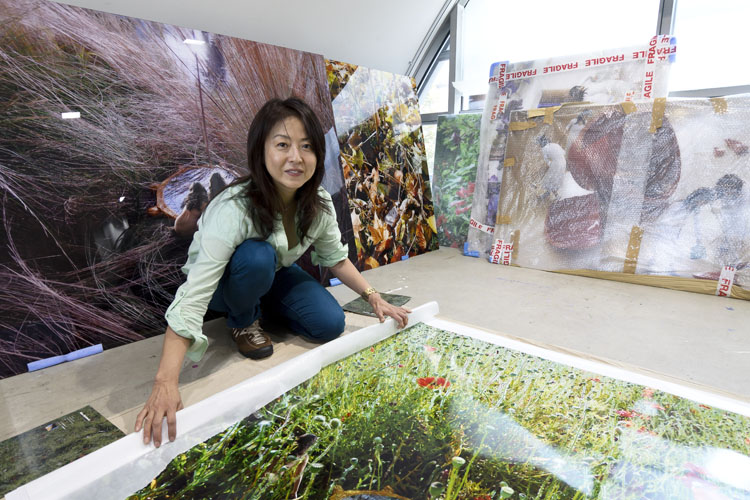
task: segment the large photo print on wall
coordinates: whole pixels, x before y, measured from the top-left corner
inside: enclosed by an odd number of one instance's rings
[[[347,199],[335,138],[333,113],[323,57],[305,52],[67,6],[41,0],[0,0],[3,19],[0,30],[0,100],[4,115],[0,137],[0,205],[3,227],[0,238],[0,310],[0,378],[26,371],[26,363],[101,343],[107,348],[164,332],[163,313],[183,278],[180,269],[202,208],[223,185],[246,173],[246,133],[252,117],[268,98],[296,95],[310,103],[330,138],[324,186],[333,196],[345,244],[352,236]],[[312,275],[320,270],[307,266]]]

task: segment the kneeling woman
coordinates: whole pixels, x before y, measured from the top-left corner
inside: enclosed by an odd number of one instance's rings
[[[169,439],[174,440],[176,433],[175,412],[183,407],[177,383],[185,354],[197,361],[207,349],[207,340],[202,331],[203,316],[208,308],[226,313],[228,325],[241,353],[255,359],[271,356],[273,349],[271,341],[258,324],[260,315],[282,321],[295,332],[312,340],[327,341],[338,337],[344,330],[344,312],[325,288],[294,263],[310,246],[314,247],[313,262],[329,268],[346,286],[366,297],[381,322],[391,315],[401,328],[407,324],[409,309],[389,305],[369,285],[348,259],[348,249],[343,245],[330,196],[320,186],[324,174],[325,140],[320,123],[308,105],[300,99],[268,100],[255,117],[248,132],[248,163],[250,174],[230,185],[210,202],[203,214],[189,250],[187,264],[183,267],[188,276],[165,315],[168,323],[160,363],[150,398],[137,417],[135,430],[144,429],[144,442],[160,446],[162,419],[167,418]]]

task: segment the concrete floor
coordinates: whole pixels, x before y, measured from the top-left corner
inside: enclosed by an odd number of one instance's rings
[[[366,278],[378,290],[412,296],[409,307],[435,300],[440,304],[441,317],[542,346],[595,359],[750,402],[750,302],[724,298],[497,265],[464,256],[450,247],[364,273]],[[0,441],[90,404],[125,432],[131,432],[138,412],[149,394],[161,351],[162,335],[44,370],[0,380]],[[290,334],[275,334],[275,355],[263,361],[250,361],[237,353],[221,318],[204,326],[211,343],[201,363],[186,362],[181,377],[181,393],[186,407],[312,348],[312,344]],[[347,314],[347,334],[377,321],[373,318]],[[341,285],[330,290],[342,305],[357,296]]]

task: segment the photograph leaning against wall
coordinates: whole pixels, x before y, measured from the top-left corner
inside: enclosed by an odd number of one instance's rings
[[[224,185],[246,173],[246,135],[252,117],[269,98],[299,96],[309,103],[330,136],[333,129],[333,113],[323,57],[295,50],[38,0],[0,0],[0,105],[3,117],[0,126],[0,207],[3,229],[0,233],[0,296],[0,378],[27,371],[26,363],[102,343],[105,349],[164,332],[163,314],[184,277],[180,271],[201,210]],[[330,191],[338,214],[345,243],[351,238],[351,224],[337,148],[331,148],[324,186]]]

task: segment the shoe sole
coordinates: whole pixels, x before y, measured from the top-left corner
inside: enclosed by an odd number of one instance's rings
[[[273,354],[273,346],[267,346],[262,348],[245,353],[239,351],[242,355],[248,358],[253,359],[261,359],[269,357]]]

